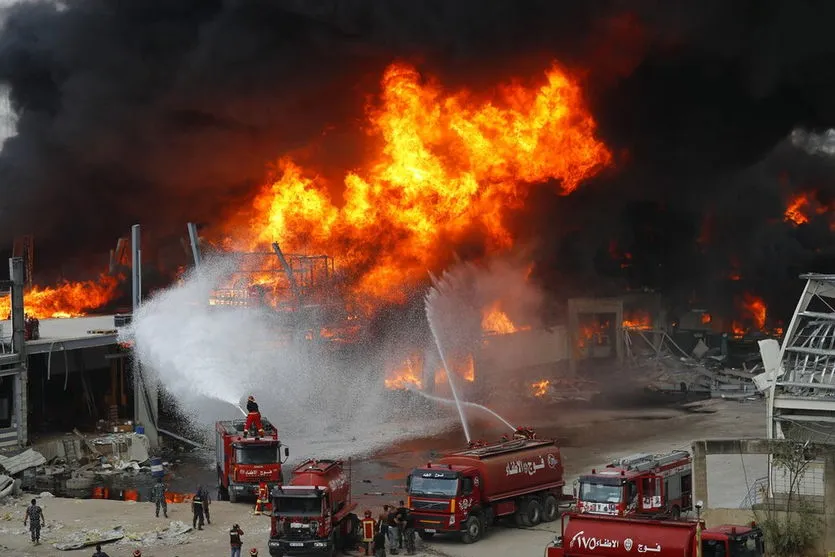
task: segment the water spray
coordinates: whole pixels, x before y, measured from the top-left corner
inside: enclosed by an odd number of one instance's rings
[[[471,407],[483,410],[495,417],[514,432],[518,429],[504,418],[494,411],[483,405],[470,402],[464,401],[461,403],[465,406]],[[407,390],[414,392],[430,400],[446,404],[456,404],[457,401],[444,398],[429,394],[415,388],[411,384],[406,385]]]
[[[454,399],[464,431],[467,443],[471,442],[471,438],[468,425],[466,419],[457,391],[454,380],[448,366],[445,355],[437,334],[433,318],[433,314],[431,300],[438,295],[438,289],[432,288],[425,298],[425,306],[428,323],[442,362]]]

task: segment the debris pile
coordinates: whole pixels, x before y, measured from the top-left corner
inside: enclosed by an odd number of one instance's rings
[[[685,349],[664,331],[624,328],[625,355],[627,363],[640,380],[646,383],[647,389],[660,392],[700,393],[707,397],[736,398],[742,399],[759,395],[752,378],[762,372],[762,367],[757,344],[740,341],[729,341],[726,337],[722,337],[720,346],[709,347],[704,336],[696,339],[689,351]]]

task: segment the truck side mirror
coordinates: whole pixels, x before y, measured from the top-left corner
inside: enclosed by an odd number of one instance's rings
[[[289,458],[289,449],[290,448],[286,447],[284,449],[284,454],[285,458]]]
[[[406,488],[407,492],[410,488],[411,480],[411,476],[410,474],[406,476]]]

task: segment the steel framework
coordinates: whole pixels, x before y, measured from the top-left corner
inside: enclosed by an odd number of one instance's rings
[[[768,390],[768,437],[779,439],[793,437],[795,433],[802,432],[804,437],[820,441],[831,441],[835,433],[835,275],[823,274],[805,274],[800,277],[806,284],[787,329],[775,363],[770,365],[767,347],[760,343],[766,370],[763,386]]]

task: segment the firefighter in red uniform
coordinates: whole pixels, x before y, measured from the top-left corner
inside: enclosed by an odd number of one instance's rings
[[[247,416],[244,429],[244,436],[246,437],[254,426],[256,428],[259,435],[264,436],[264,430],[262,424],[261,417],[258,405],[255,401],[255,396],[249,396],[246,407],[248,413]]]
[[[365,555],[370,555],[371,545],[373,541],[376,527],[376,521],[373,519],[371,510],[366,510],[364,513],[364,517],[361,522],[362,528],[362,541],[365,548]]]
[[[271,506],[269,499],[269,488],[266,482],[260,482],[259,484],[257,498],[254,511],[254,515],[261,515],[264,511],[270,510]]]

